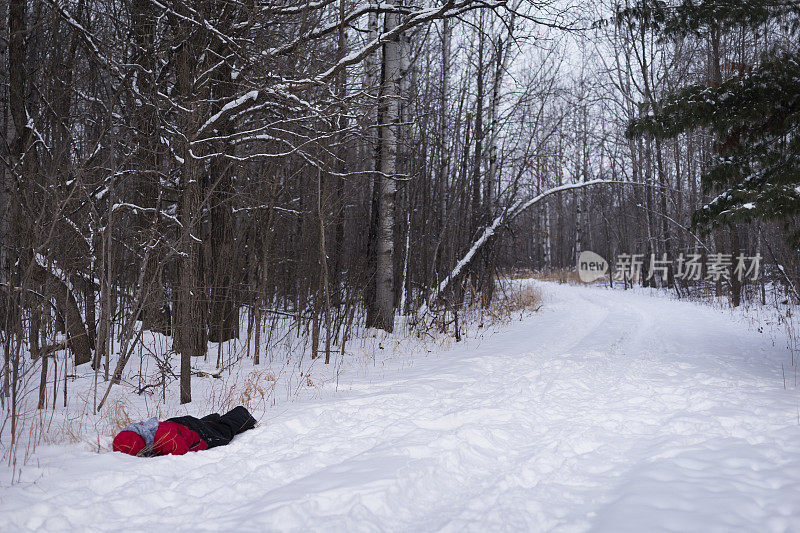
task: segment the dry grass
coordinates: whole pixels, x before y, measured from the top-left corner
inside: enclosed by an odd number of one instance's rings
[[[123,396],[110,402],[106,408],[100,411],[101,417],[106,419],[109,427],[113,429],[115,434],[123,428],[132,423],[138,422],[129,413],[129,403]]]
[[[75,444],[80,443],[85,443],[97,448],[97,452],[102,450],[100,442],[102,436],[113,437],[128,425],[140,421],[145,418],[137,410],[128,396],[112,397],[96,415],[92,415],[91,404],[88,397],[83,404],[84,412],[67,413],[54,432],[50,433],[50,440],[55,443],[66,442]],[[156,411],[149,416],[155,416],[162,420],[163,414],[161,404],[156,404],[151,407]]]
[[[531,275],[515,270],[515,275],[510,278],[496,279],[497,286],[488,310],[481,305],[481,297],[469,287],[464,299],[465,304],[459,308],[442,308],[430,319],[417,324],[415,330],[419,339],[434,344],[440,349],[448,347],[452,341],[461,341],[462,335],[473,329],[481,329],[495,325],[506,324],[512,320],[523,318],[525,314],[538,311],[542,304],[542,295],[539,288],[529,283],[521,283],[517,280],[530,279]]]
[[[532,285],[526,284],[526,285],[513,287],[508,290],[501,291],[495,298],[491,305],[491,309],[500,316],[511,316],[521,313],[538,311],[542,304],[542,295],[540,289]]]
[[[527,279],[536,278],[538,271],[530,268],[514,268],[509,270],[502,272],[500,279],[503,280],[510,280]]]
[[[266,368],[252,370],[241,381],[237,379],[235,374],[223,383],[220,390],[215,390],[208,402],[217,412],[225,412],[239,405],[245,406],[248,410],[252,411],[265,408],[272,401],[277,379],[271,370]]]
[[[563,268],[561,269],[552,269],[536,271],[531,271],[531,275],[529,277],[537,280],[571,284],[575,285],[582,284],[577,273],[574,269],[569,269]]]
[[[264,405],[269,401],[273,394],[277,379],[270,370],[264,369],[251,371],[244,383],[235,405],[228,406],[230,410],[237,405],[243,405],[249,410],[254,410],[258,407]]]

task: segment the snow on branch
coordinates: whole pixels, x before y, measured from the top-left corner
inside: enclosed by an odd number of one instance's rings
[[[240,117],[259,108],[269,96],[280,96],[319,114],[323,113],[296,95],[296,90],[310,86],[323,85],[338,74],[341,70],[358,63],[385,43],[395,38],[414,27],[437,19],[454,17],[469,11],[483,8],[492,9],[505,6],[508,0],[481,1],[475,0],[464,0],[457,2],[450,0],[437,7],[421,9],[410,13],[406,20],[389,31],[382,33],[365,45],[342,58],[326,70],[310,78],[290,80],[284,80],[279,84],[271,88],[262,87],[261,90],[252,90],[230,101],[219,111],[212,116],[198,129],[196,139],[206,131],[215,129],[218,124],[235,116]],[[317,30],[286,46],[263,52],[262,56],[267,58],[279,55],[302,43],[338,28],[341,24],[337,23]],[[369,12],[371,8],[362,8],[348,16],[347,21],[352,21]],[[380,4],[377,9],[385,11],[391,8]]]
[[[202,132],[218,121],[222,117],[232,111],[240,108],[250,100],[257,101],[259,94],[259,90],[252,90],[225,104],[218,112],[213,115],[199,128],[198,133]]]
[[[312,10],[320,9],[333,3],[337,0],[321,0],[314,2],[303,2],[293,5],[277,7],[271,6],[265,6],[260,8],[261,12],[277,15],[288,15],[302,13]]]
[[[155,213],[159,216],[171,221],[180,227],[184,226],[175,216],[155,208],[145,207],[126,202],[121,202],[113,205],[110,211],[115,212],[121,209],[130,209],[134,214],[138,214],[139,211],[153,213]]]
[[[392,30],[383,33],[362,48],[344,57],[327,70],[316,77],[315,81],[319,82],[328,80],[334,76],[342,69],[360,62],[368,55],[386,42],[390,41],[410,29],[418,25],[438,19],[453,17],[468,11],[481,8],[488,8],[492,9],[506,5],[506,0],[501,0],[494,2],[477,2],[473,0],[465,0],[457,3],[449,1],[438,7],[423,9],[411,14],[405,22],[396,26]]]
[[[161,9],[166,13],[174,16],[193,25],[207,30],[221,41],[231,46],[234,51],[240,48],[235,40],[218,29],[208,20],[202,16],[202,14],[192,7],[190,2],[183,2],[180,7],[187,10],[191,16],[187,16],[180,13],[174,9],[156,0],[152,0],[153,4]]]

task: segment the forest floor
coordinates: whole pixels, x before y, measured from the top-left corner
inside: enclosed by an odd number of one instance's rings
[[[4,530],[189,530],[242,531],[284,530],[449,531],[474,530],[639,531],[783,531],[800,529],[800,396],[785,337],[728,312],[703,305],[625,291],[537,282],[544,296],[541,310],[502,327],[395,367],[376,365],[371,371],[341,372],[336,393],[296,398],[273,409],[257,428],[237,437],[231,445],[199,453],[143,459],[116,453],[97,453],[76,445],[39,446],[33,463],[23,469],[16,484],[0,489],[0,521]]]

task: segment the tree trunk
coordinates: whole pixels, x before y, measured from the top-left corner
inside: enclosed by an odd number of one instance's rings
[[[374,317],[374,322],[369,325],[389,332],[393,331],[394,319],[394,226],[396,181],[397,134],[399,118],[399,93],[401,61],[401,39],[399,35],[384,43],[381,94],[380,100],[382,120],[380,127],[380,168],[378,198],[378,227],[376,253],[375,291],[375,307],[377,312]],[[385,15],[385,31],[389,32],[399,24],[399,14],[388,11]]]
[[[370,134],[366,147],[366,166],[371,171],[376,171],[369,181],[369,209],[367,217],[368,225],[368,235],[366,248],[365,271],[367,275],[364,297],[367,325],[375,325],[378,320],[378,312],[376,296],[377,246],[379,219],[379,200],[380,180],[378,174],[380,163],[380,140],[376,143]],[[364,88],[366,94],[370,96],[369,105],[378,98],[377,86],[378,82],[377,50],[365,56],[365,65]],[[371,11],[368,16],[368,30],[370,43],[378,38],[378,16],[374,10],[378,6],[376,0],[370,0]],[[381,124],[383,113],[379,106],[377,114],[369,107],[368,124],[374,123]],[[380,139],[382,130],[376,128]]]
[[[26,184],[36,152],[32,150],[27,154],[32,136],[28,121],[25,65],[27,56],[26,44],[27,30],[25,18],[27,0],[10,0],[8,4],[8,86],[7,112],[5,137],[12,166],[2,165],[4,178],[0,209],[0,239],[0,281],[9,284],[20,284],[20,275],[27,267],[21,260],[31,255],[19,253],[27,245],[20,236],[30,234],[28,218],[20,215],[18,190],[15,186],[15,180]],[[4,291],[5,296],[0,307],[0,318],[6,332],[7,346],[11,345],[10,339],[12,326],[18,322],[20,315],[20,296],[9,291]],[[7,351],[4,375],[4,391],[8,391],[9,356]]]
[[[485,213],[482,202],[482,185],[481,181],[485,133],[483,124],[484,104],[484,44],[485,40],[483,35],[484,23],[483,13],[481,12],[478,37],[478,50],[476,88],[475,147],[471,181],[471,219],[470,238],[474,238],[489,219],[484,217]],[[471,280],[476,290],[483,294],[486,288],[487,276],[492,275],[488,271],[488,243],[480,251],[481,260],[473,262],[471,266]],[[487,189],[491,186],[487,184]]]
[[[484,55],[483,16],[481,15],[478,49],[476,89],[476,110],[474,131],[475,139],[475,147],[471,183],[472,188],[471,195],[471,237],[477,234],[483,222],[483,212],[481,208],[481,169],[483,158],[483,145],[484,135],[483,126],[484,90],[483,59]]]
[[[333,255],[333,266],[330,277],[331,291],[335,298],[337,305],[341,305],[341,298],[340,275],[345,267],[343,253],[344,245],[345,218],[344,213],[345,179],[338,175],[335,179],[333,206],[335,225],[334,240],[332,249]],[[336,168],[338,173],[342,174],[347,171],[347,159],[348,149],[345,131],[348,126],[347,107],[344,101],[347,95],[347,69],[342,69],[337,79],[337,96],[342,103],[337,122],[340,133],[338,143]],[[339,0],[339,21],[337,53],[339,61],[345,57],[347,50],[347,40],[345,20],[346,16],[346,0]]]
[[[210,307],[208,315],[209,341],[220,343],[239,337],[239,314],[234,287],[234,280],[238,271],[234,246],[231,198],[231,172],[229,163],[224,160],[214,159],[210,165],[211,185],[214,189],[211,198],[210,219],[211,223],[209,264],[208,277],[210,284],[208,291],[210,298]]]
[[[210,161],[208,178],[211,221],[207,276],[210,283],[208,290],[210,298],[208,321],[209,341],[220,343],[239,337],[239,309],[237,301],[236,285],[239,274],[232,208],[233,192],[233,176],[236,171],[235,164],[223,156],[218,156]],[[215,69],[211,83],[212,103],[210,113],[217,113],[223,103],[234,95],[236,85],[232,80],[232,65],[227,61]],[[215,143],[215,152],[226,155],[234,155],[235,147],[223,140]],[[233,121],[227,121],[219,130],[219,136],[232,135],[235,130]],[[231,54],[228,45],[219,45],[216,54],[222,58]],[[228,27],[230,19],[225,17],[221,23]]]
[[[741,251],[740,232],[739,224],[733,224],[730,229],[731,234],[730,238],[731,246],[731,251],[733,263],[731,270],[731,304],[733,307],[737,307],[741,304],[742,288],[742,282],[744,278],[744,271],[737,275],[735,271],[737,263],[737,259]]]
[[[158,202],[160,183],[161,150],[159,117],[157,104],[159,100],[156,78],[157,57],[154,48],[156,41],[156,10],[153,4],[147,0],[133,0],[131,4],[132,34],[136,51],[136,63],[142,67],[135,71],[136,81],[140,94],[134,101],[137,105],[132,115],[134,121],[138,148],[134,156],[135,174],[134,204],[157,210],[153,218],[157,217],[161,207]],[[152,260],[148,262],[145,278],[148,287],[143,296],[141,319],[143,327],[148,330],[169,335],[171,326],[164,286],[160,273],[163,253],[157,248],[151,251]],[[136,216],[137,228],[143,235],[152,222],[149,212],[142,212]]]
[[[197,96],[193,94],[195,57],[190,34],[185,32],[186,39],[183,43],[178,56],[177,73],[177,85],[178,93],[183,99],[185,109],[181,124],[186,140],[182,149],[183,164],[180,187],[179,217],[182,227],[180,246],[182,252],[178,268],[177,321],[174,340],[181,356],[180,363],[180,400],[182,404],[191,402],[191,357],[205,355],[207,350],[206,321],[203,304],[204,294],[201,269],[200,209],[201,199],[199,163],[192,154],[189,141],[193,138],[197,122]]]

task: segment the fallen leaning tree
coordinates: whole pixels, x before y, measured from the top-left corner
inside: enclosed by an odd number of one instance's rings
[[[435,302],[439,297],[461,273],[464,269],[474,258],[477,252],[493,238],[501,227],[512,221],[523,212],[552,195],[565,191],[603,184],[635,184],[635,182],[597,179],[588,181],[558,186],[547,190],[534,197],[518,201],[503,210],[482,233],[445,279],[443,279],[417,311],[417,318],[425,317],[430,308],[430,303]]]

